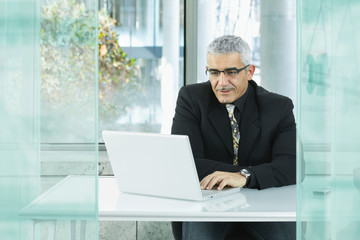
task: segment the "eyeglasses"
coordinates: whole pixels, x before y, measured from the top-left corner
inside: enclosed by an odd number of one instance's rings
[[[239,69],[234,67],[235,68],[229,68],[222,71],[215,69],[213,69],[206,67],[205,75],[206,73],[206,76],[208,71],[209,73],[209,78],[214,78],[212,79],[219,78],[221,73],[225,73],[223,74],[226,75],[230,77],[234,77],[243,70],[249,66],[251,65],[247,65],[244,67]]]

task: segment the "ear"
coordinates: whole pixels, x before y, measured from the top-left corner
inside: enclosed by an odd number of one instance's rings
[[[253,74],[254,76],[255,69],[255,65],[251,64],[248,68],[247,73],[247,78],[248,80],[252,80]]]

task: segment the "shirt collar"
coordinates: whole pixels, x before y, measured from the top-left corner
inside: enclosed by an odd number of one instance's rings
[[[245,104],[249,94],[250,89],[249,91],[250,86],[251,87],[249,83],[248,86],[244,94],[239,98],[232,103],[237,107],[240,112],[240,114],[242,114],[244,109]]]

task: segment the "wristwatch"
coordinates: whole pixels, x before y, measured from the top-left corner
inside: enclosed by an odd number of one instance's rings
[[[240,172],[242,176],[243,175],[246,179],[246,182],[244,186],[242,186],[246,188],[248,185],[250,181],[251,176],[250,172],[246,169],[242,169]]]

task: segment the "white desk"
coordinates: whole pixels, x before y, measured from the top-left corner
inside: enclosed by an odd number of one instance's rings
[[[238,193],[212,200],[201,202],[188,201],[160,198],[121,193],[117,189],[115,177],[99,177],[99,220],[154,221],[296,221],[296,187],[295,185],[278,188],[272,188],[263,190],[243,189]]]
[[[68,176],[33,201],[21,211],[20,216],[27,217],[34,219],[44,220],[48,219],[69,220],[85,220],[90,219],[94,220],[97,212],[97,207],[95,203],[96,193],[96,180],[95,176]]]
[[[296,186],[294,185],[278,188],[272,188],[263,190],[243,189],[238,193],[203,202],[188,201],[153,197],[122,193],[119,192],[114,177],[99,177],[98,182],[98,214],[99,220],[134,221],[296,221]],[[69,176],[36,199],[21,211],[21,216],[35,220],[94,220],[96,215],[95,182],[95,176]]]
[[[119,192],[114,177],[99,177],[98,182],[99,191],[98,194],[98,214],[99,220],[110,220],[129,221],[133,220],[154,221],[296,221],[296,186],[294,185],[283,187],[266,189],[261,191],[253,189],[243,189],[238,193],[203,202],[188,201],[153,197],[122,193]],[[50,217],[54,219],[93,219],[96,210],[95,201],[95,178],[86,176],[69,176],[49,190],[43,194],[22,210],[21,215],[30,217],[34,219],[49,219]]]
[[[21,210],[20,214],[21,218],[33,220],[32,238],[36,240],[36,225],[44,221],[51,221],[53,227],[48,230],[48,239],[55,239],[56,232],[55,230],[57,220],[67,220],[71,221],[71,239],[76,240],[76,221],[81,219],[80,230],[80,239],[85,240],[86,232],[86,221],[95,221],[97,212],[96,197],[96,180],[95,176],[68,176],[44,193],[42,194]]]

